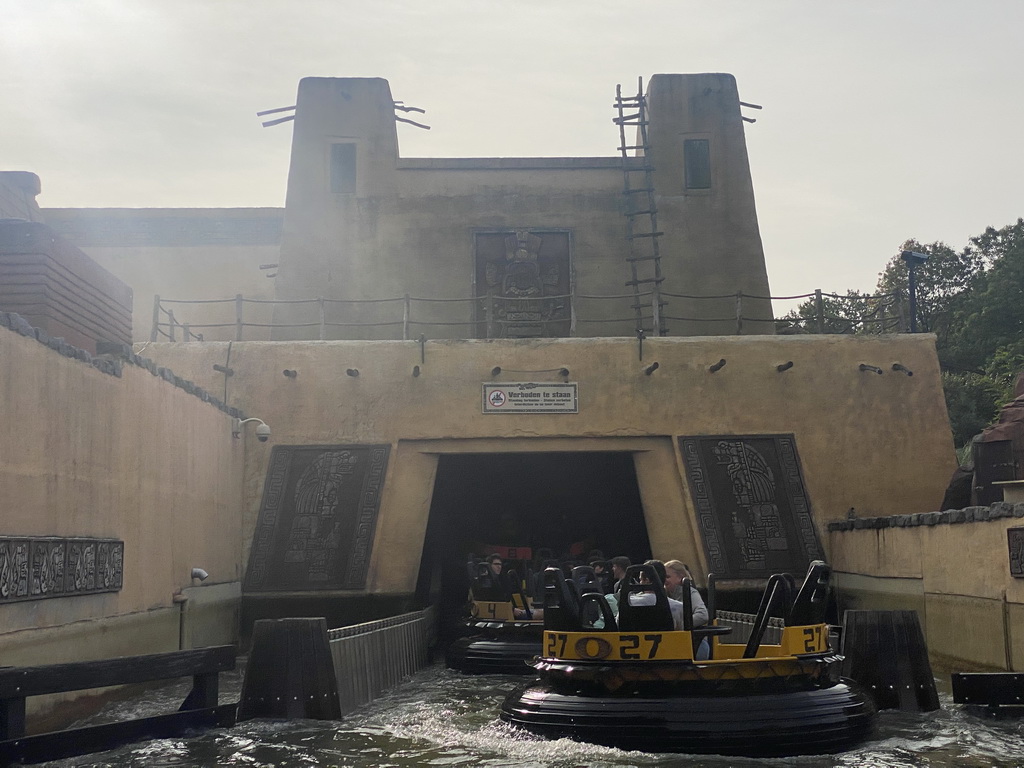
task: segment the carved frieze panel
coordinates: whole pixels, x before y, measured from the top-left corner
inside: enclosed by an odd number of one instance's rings
[[[484,338],[566,337],[570,335],[570,240],[568,232],[516,229],[504,232],[475,233],[475,245],[478,336]]]
[[[364,588],[390,446],[342,445],[338,446],[275,446],[272,451],[259,518],[254,535],[244,587],[248,592],[359,589]]]
[[[1007,529],[1009,553],[1009,564],[1011,576],[1015,578],[1024,578],[1024,527],[1016,527]]]
[[[763,578],[780,571],[802,576],[811,560],[823,557],[802,478],[794,437],[790,435],[764,435],[744,436],[722,435],[679,438],[709,569],[721,578]]]
[[[11,602],[119,591],[123,584],[124,541],[108,539],[39,537],[0,537],[0,604]]]

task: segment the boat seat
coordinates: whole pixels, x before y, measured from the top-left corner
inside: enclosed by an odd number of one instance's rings
[[[499,579],[493,572],[487,562],[477,563],[477,572],[472,582],[471,589],[473,600],[481,602],[511,602],[511,591],[506,580]]]
[[[616,596],[618,601],[618,626],[620,632],[669,631],[674,630],[674,622],[666,593],[654,568],[648,565],[631,565],[626,571]],[[630,604],[630,596],[641,594],[654,595],[648,604]],[[646,577],[646,583],[641,583],[641,576]]]
[[[584,631],[605,631],[614,632],[618,631],[618,625],[613,612],[605,596],[597,592],[584,592],[580,599],[581,624]],[[604,626],[599,627],[595,626],[599,619]]]
[[[797,594],[785,623],[791,626],[802,626],[826,623],[826,613],[828,606],[829,585],[831,574],[831,567],[823,561],[816,560],[810,563],[804,581]]]
[[[573,593],[560,568],[549,567],[543,572],[544,594],[544,628],[549,631],[570,632],[578,632],[583,631],[580,613],[580,605],[579,598]]]

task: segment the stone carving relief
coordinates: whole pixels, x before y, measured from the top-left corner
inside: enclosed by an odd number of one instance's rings
[[[78,538],[54,538],[0,537],[0,603],[118,591],[122,588],[124,543],[118,540]]]
[[[801,477],[794,439],[791,435],[709,436],[679,438],[681,445],[710,570],[725,578],[762,578],[777,572],[803,573],[811,559],[821,559],[822,553]]]
[[[364,586],[389,450],[389,446],[275,446],[272,453],[260,514],[256,529],[244,586],[247,591],[358,589]]]
[[[1017,527],[1007,529],[1009,553],[1009,563],[1011,576],[1015,578],[1024,578],[1024,527]]]
[[[476,235],[477,289],[481,302],[478,311],[483,327],[480,335],[489,338],[521,338],[567,336],[570,313],[569,240],[567,232],[534,232],[523,228],[509,233],[480,233]]]

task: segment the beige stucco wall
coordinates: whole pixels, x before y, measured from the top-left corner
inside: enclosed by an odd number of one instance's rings
[[[377,593],[413,591],[438,454],[461,451],[629,450],[634,456],[647,524],[656,554],[694,553],[694,561],[703,563],[676,435],[795,433],[809,498],[826,547],[824,522],[844,518],[852,506],[864,514],[931,511],[938,505],[955,462],[932,336],[903,335],[888,337],[702,337],[647,340],[642,363],[633,339],[568,339],[537,341],[427,341],[422,350],[417,342],[358,341],[234,343],[231,353],[230,404],[266,421],[274,430],[269,444],[249,443],[246,469],[244,542],[250,539],[271,447],[275,444],[391,444],[393,451],[387,472],[368,584]],[[490,415],[481,413],[481,387],[495,366],[518,371],[539,371],[536,380],[556,380],[553,371],[566,366],[580,389],[578,415]],[[225,363],[227,344],[150,344],[145,353],[212,392],[219,392],[225,379],[212,366]],[[886,376],[858,370],[861,362],[884,367]],[[912,377],[890,371],[896,361],[915,371]],[[503,374],[498,380],[531,380],[531,374]],[[715,374],[707,367],[724,357],[728,364]],[[646,376],[643,368],[657,360],[660,368]],[[781,374],[775,367],[790,360],[794,366]],[[284,368],[299,372],[294,380],[282,375]],[[383,568],[380,553],[388,553],[390,568]],[[346,376],[346,369],[358,369],[359,377]]]
[[[5,665],[31,665],[178,649],[180,624],[184,612],[186,645],[236,640],[239,582],[242,573],[241,518],[245,441],[232,439],[230,416],[142,368],[125,364],[121,378],[103,373],[87,363],[62,356],[37,341],[0,327],[0,497],[2,501],[1,535],[106,537],[124,540],[123,588],[119,592],[0,604],[0,658]],[[190,570],[197,565],[211,574],[203,584],[191,585]],[[174,601],[174,593],[183,591],[189,599],[183,607]]]
[[[380,78],[306,78],[299,82],[277,298],[290,301],[318,297],[357,300],[403,297],[471,299],[475,294],[474,233],[481,231],[568,231],[571,236],[571,264],[577,336],[631,336],[635,331],[627,282],[630,278],[621,159],[616,155],[617,129],[609,125],[608,157],[419,159],[400,158],[389,84]],[[655,179],[664,292],[689,295],[728,295],[710,302],[668,297],[667,317],[721,319],[715,323],[676,319],[666,322],[671,335],[735,333],[735,292],[765,297],[769,292],[735,80],[727,74],[655,75],[649,83],[651,140],[667,163]],[[416,304],[413,321],[450,324],[414,327],[411,335],[458,338],[476,334],[472,326],[454,324],[473,319],[473,303]],[[712,188],[689,193],[681,187],[683,142],[690,137],[710,140]],[[330,174],[331,144],[355,144],[356,180],[354,193],[332,193]],[[349,313],[333,307],[331,321],[367,323],[403,320],[401,302],[383,306],[363,305]],[[773,333],[770,303],[747,299],[743,333]],[[330,338],[401,338],[401,325],[386,327],[331,327]],[[315,307],[278,306],[274,322],[316,322]],[[276,329],[274,339],[313,338],[315,328]],[[631,173],[631,189],[643,186],[643,174]],[[579,296],[623,296],[619,301],[599,301]],[[636,232],[647,231],[638,218]]]
[[[829,539],[841,602],[848,608],[905,608],[919,611],[932,656],[946,667],[960,669],[971,666],[1024,670],[1024,580],[1010,577],[1006,530],[1023,524],[1019,518],[1002,518],[978,522],[830,532]]]

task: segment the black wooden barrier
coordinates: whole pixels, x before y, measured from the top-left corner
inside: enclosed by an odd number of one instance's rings
[[[999,713],[1018,715],[1024,714],[1024,673],[998,672],[994,673],[951,673],[953,698],[955,703],[985,707],[994,714]]]
[[[921,626],[916,611],[887,611],[847,610],[844,615],[842,636],[843,676],[856,680],[872,696],[878,709],[897,709],[909,711],[933,711],[940,707]]]
[[[234,725],[237,704],[218,706],[218,677],[220,672],[232,670],[235,666],[235,647],[218,646],[194,650],[32,667],[0,667],[0,767],[15,763],[36,763],[105,750],[143,739],[172,737],[197,728]],[[69,729],[26,737],[26,697],[178,678],[193,677],[193,687],[176,713],[137,719],[123,722]]]
[[[324,618],[260,619],[254,623],[252,646],[246,668],[238,714],[239,721],[260,717],[292,719],[297,718],[326,720],[341,719],[341,713],[336,676]]]

